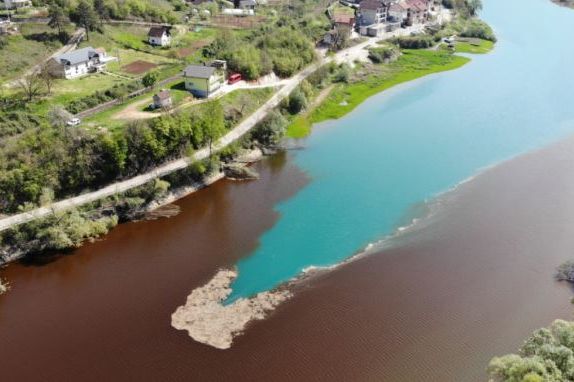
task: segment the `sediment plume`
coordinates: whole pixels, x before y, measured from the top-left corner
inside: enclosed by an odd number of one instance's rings
[[[285,290],[270,291],[262,292],[248,299],[242,298],[228,305],[222,303],[232,292],[230,285],[237,276],[237,272],[233,270],[220,270],[207,284],[194,290],[187,298],[186,304],[179,307],[172,315],[171,323],[174,328],[188,331],[190,337],[199,342],[221,349],[227,349],[231,347],[234,338],[242,333],[249,321],[264,319],[267,313],[271,311],[278,305],[288,299],[291,295],[289,291]]]

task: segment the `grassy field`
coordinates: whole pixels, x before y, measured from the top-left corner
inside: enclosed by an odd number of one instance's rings
[[[238,115],[241,119],[232,121],[236,124],[244,117],[252,113],[265,102],[269,99],[274,92],[274,88],[264,88],[260,89],[241,89],[227,94],[219,99],[226,113],[230,118]],[[152,100],[152,93],[148,93],[132,99],[127,103],[115,106],[103,112],[99,113],[84,120],[84,128],[94,131],[103,128],[113,131],[124,127],[128,122],[122,120],[114,119],[114,115],[123,110],[132,104],[137,103],[147,99],[150,102],[143,102],[138,111],[144,111]],[[182,86],[183,82],[176,81],[163,88],[169,88],[174,106],[182,104],[193,99],[190,93]],[[201,103],[180,108],[177,112],[196,113],[201,113],[205,107],[206,103]],[[162,113],[157,112],[158,116]]]
[[[105,26],[103,34],[99,33],[94,33],[90,34],[90,40],[82,42],[80,47],[91,46],[95,48],[102,47],[106,49],[108,55],[118,57],[119,61],[108,64],[108,70],[123,75],[134,77],[134,75],[123,70],[123,67],[136,61],[143,61],[152,63],[159,66],[155,69],[159,71],[170,68],[179,61],[169,57],[165,54],[161,54],[152,50],[138,50],[138,44],[144,44],[139,35],[133,35],[128,32],[130,30],[143,30],[143,28],[135,27],[127,27]],[[134,46],[130,47],[128,43],[130,39]],[[118,43],[118,38],[122,41]],[[147,28],[145,33],[147,34]]]
[[[21,34],[13,36],[6,36],[7,45],[0,49],[0,81],[10,80],[18,77],[29,68],[37,64],[48,57],[56,50],[63,46],[52,29],[46,25],[40,24],[23,24],[19,26]],[[72,28],[69,28],[68,32],[72,33]]]
[[[494,48],[494,43],[491,41],[479,39],[462,39],[455,42],[455,51],[458,53],[483,54],[490,52]]]
[[[288,128],[287,136],[293,138],[301,138],[309,134],[312,124],[331,119],[338,119],[355,109],[361,103],[368,98],[395,85],[412,80],[434,73],[456,69],[469,62],[469,58],[453,55],[446,51],[412,50],[405,50],[400,58],[393,63],[380,65],[366,65],[356,71],[349,84],[339,84],[323,103],[305,117],[295,118]]]

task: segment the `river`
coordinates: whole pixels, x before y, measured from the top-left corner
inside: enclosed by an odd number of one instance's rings
[[[493,54],[476,57],[465,67],[400,86],[370,99],[342,120],[321,123],[304,143],[305,149],[269,159],[257,165],[262,180],[245,183],[222,182],[178,202],[183,212],[172,219],[126,224],[114,229],[107,237],[46,264],[28,263],[11,265],[1,273],[12,283],[12,290],[0,299],[0,354],[3,377],[12,381],[190,380],[290,380],[483,381],[489,357],[514,350],[530,331],[555,319],[571,317],[570,289],[552,280],[553,268],[574,253],[574,140],[565,138],[574,133],[574,109],[568,104],[574,94],[574,50],[567,49],[574,34],[574,13],[542,0],[486,0],[483,16],[496,30],[500,40]],[[220,267],[240,265],[232,299],[268,289],[298,275],[306,267],[336,264],[428,212],[434,213],[374,254],[297,285],[294,299],[280,306],[268,319],[254,323],[230,350],[220,351],[198,343],[170,326],[170,315],[192,290],[208,281]],[[451,192],[435,198],[485,168],[504,161]]]

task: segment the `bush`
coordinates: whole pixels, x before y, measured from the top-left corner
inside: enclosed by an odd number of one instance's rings
[[[338,83],[348,83],[350,77],[351,71],[350,67],[346,64],[341,64],[335,71],[333,75],[333,82]]]
[[[290,95],[288,99],[288,109],[289,113],[293,114],[297,114],[304,109],[307,105],[307,100],[304,94],[301,90],[302,89],[296,88]]]
[[[425,35],[414,35],[416,36],[400,37],[396,38],[391,41],[400,47],[400,48],[405,49],[426,49],[432,47],[435,43],[435,39],[433,36]]]
[[[478,38],[495,42],[497,40],[492,29],[489,25],[482,21],[477,19],[471,19],[467,24],[460,34],[460,36],[465,37],[474,38]]]
[[[386,47],[372,48],[369,51],[369,59],[374,63],[382,63],[390,61],[398,57],[400,53],[396,47],[392,46],[384,46]]]
[[[118,84],[104,91],[97,91],[92,94],[70,102],[65,108],[70,112],[74,114],[87,110],[109,101],[122,98],[137,90],[142,89],[144,85],[139,81],[133,81],[133,82],[122,84]]]
[[[312,42],[302,33],[289,27],[281,27],[270,29],[262,29],[242,38],[228,32],[223,32],[208,46],[204,48],[204,55],[227,60],[230,70],[240,73],[247,79],[255,79],[272,71],[282,77],[289,77],[314,60],[315,54]]]
[[[287,122],[281,113],[273,111],[264,119],[258,125],[253,131],[251,135],[252,139],[266,146],[276,146],[285,134]]]
[[[567,281],[574,282],[574,261],[571,260],[564,263],[560,265],[557,269],[555,276],[556,279],[560,281]]]

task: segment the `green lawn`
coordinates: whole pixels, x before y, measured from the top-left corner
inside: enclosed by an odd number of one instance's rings
[[[446,51],[414,50],[404,50],[402,56],[395,62],[384,65],[369,65],[357,70],[351,83],[338,85],[322,104],[312,111],[309,116],[295,118],[288,128],[287,137],[302,138],[310,132],[312,124],[331,119],[338,119],[355,109],[361,103],[368,98],[395,85],[412,80],[434,73],[456,69],[469,62],[469,58],[453,55]]]
[[[261,89],[240,89],[226,95],[219,99],[224,109],[228,113],[233,109],[242,111],[241,116],[242,118],[252,113],[266,101],[271,97],[275,90],[274,88],[263,88]],[[90,130],[98,129],[102,127],[111,131],[119,129],[126,125],[127,121],[118,120],[111,118],[117,113],[134,103],[140,102],[145,99],[149,99],[150,104],[153,93],[151,92],[129,100],[129,102],[115,106],[105,111],[84,119],[84,127]],[[175,106],[191,99],[190,93],[182,86],[183,82],[179,81],[176,81],[163,87],[170,89],[173,102]],[[201,113],[205,107],[205,103],[182,108],[181,112]],[[140,107],[142,112],[147,106],[147,102]]]
[[[57,37],[54,31],[46,25],[40,24],[23,24],[19,26],[21,34],[19,35],[6,37],[7,45],[0,49],[0,81],[5,81],[19,77],[24,71],[40,62],[48,57],[55,51],[63,46]],[[72,27],[67,31],[72,32]]]
[[[52,94],[29,105],[30,111],[40,115],[45,115],[53,105],[58,105],[64,106],[73,100],[92,94],[97,90],[105,90],[115,85],[127,81],[117,77],[99,73],[89,75],[75,79],[57,79],[53,87]]]
[[[124,31],[132,27],[119,27],[122,32],[118,31],[118,27],[105,26],[105,34],[95,33],[91,33],[89,41],[83,41],[80,47],[91,46],[95,48],[101,47],[105,48],[109,56],[119,57],[119,62],[113,62],[107,65],[107,70],[132,77],[138,77],[142,75],[128,73],[123,70],[123,67],[136,61],[144,61],[159,65],[155,70],[161,71],[166,68],[169,68],[178,63],[178,61],[163,55],[141,50],[137,50],[137,48],[131,48],[124,44],[116,42],[112,37],[119,35],[125,40],[131,38],[136,46],[140,38],[135,35],[131,35]]]
[[[460,40],[455,42],[455,51],[458,53],[483,54],[490,52],[494,48],[494,43],[491,41],[479,39],[466,39]]]

